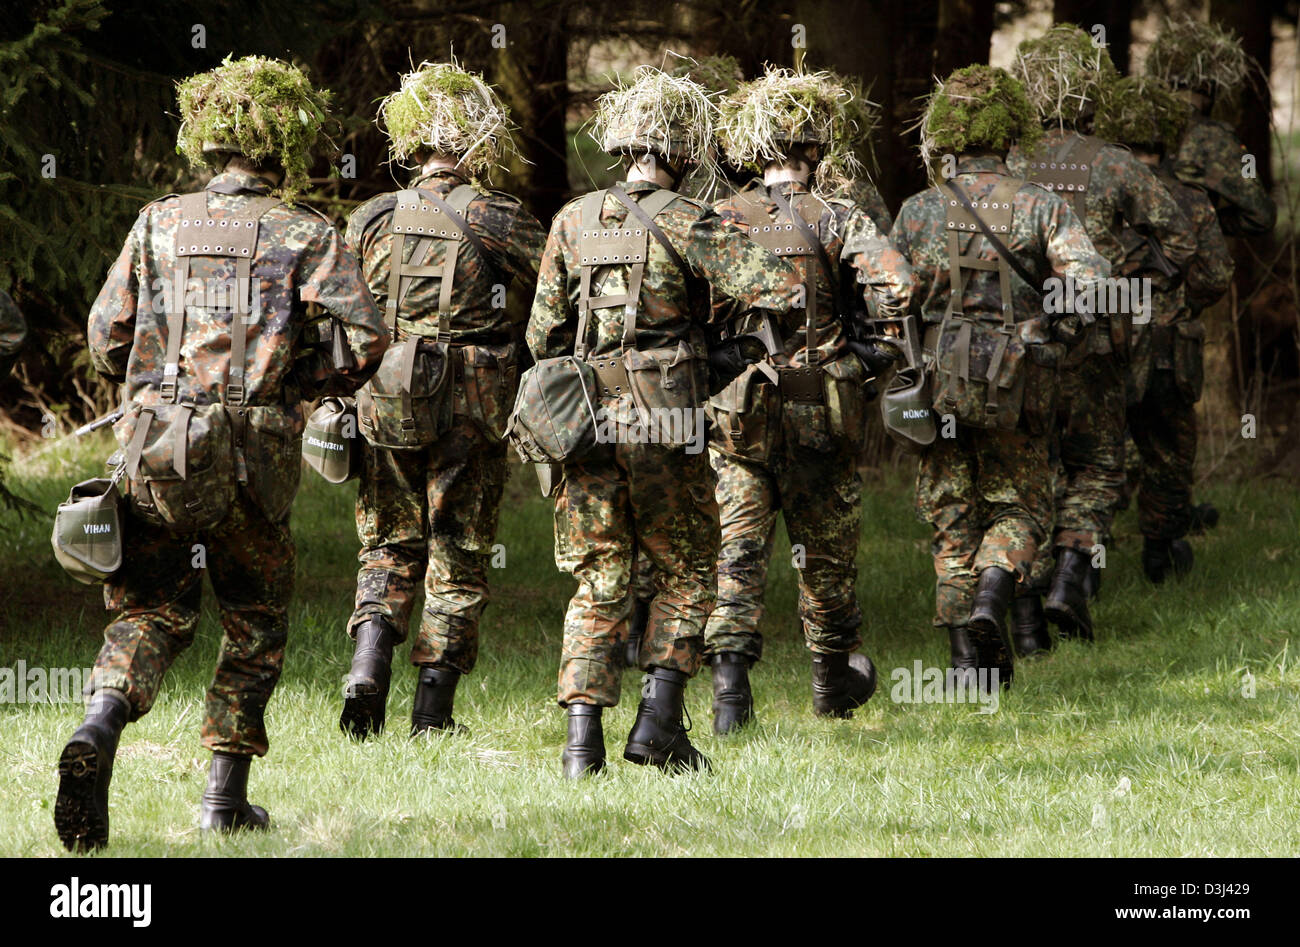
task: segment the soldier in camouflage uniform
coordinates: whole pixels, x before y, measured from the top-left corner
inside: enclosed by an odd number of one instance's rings
[[[1097,313],[1097,321],[1071,351],[1063,365],[1057,424],[1059,462],[1053,541],[1040,547],[1031,584],[1021,589],[1013,608],[1015,646],[1023,657],[1054,646],[1045,619],[1056,622],[1063,633],[1091,640],[1094,630],[1087,602],[1096,593],[1100,575],[1092,560],[1096,550],[1109,542],[1111,522],[1124,485],[1125,374],[1131,313]],[[1187,223],[1174,200],[1150,171],[1127,151],[1088,134],[1100,88],[1118,77],[1107,53],[1078,27],[1058,25],[1039,38],[1021,42],[1015,68],[1046,130],[1037,149],[1014,148],[1008,159],[1009,170],[1066,193],[1099,253],[1117,270],[1125,255],[1119,236],[1124,225],[1157,239],[1173,268],[1183,267],[1195,249]],[[1157,288],[1178,279],[1143,272]]]
[[[7,292],[0,290],[0,376],[7,375],[22,348],[27,336],[27,325],[21,313]]]
[[[195,164],[209,157],[221,171],[199,193],[161,198],[142,210],[91,311],[87,330],[92,361],[98,372],[123,385],[125,414],[115,431],[125,452],[129,496],[123,568],[104,584],[106,605],[114,613],[92,675],[86,720],[63,749],[54,818],[60,838],[69,849],[101,847],[108,839],[108,786],[120,731],[150,710],[169,665],[192,642],[199,617],[203,568],[208,571],[218,598],[224,635],[214,679],[207,693],[202,743],[214,753],[200,814],[203,829],[265,828],[269,818],[246,798],[249,761],[268,752],[263,713],[283,667],[295,554],[287,517],[300,475],[301,401],[326,393],[350,394],[376,369],[387,343],[383,322],[352,255],[327,217],[289,202],[306,176],[307,159],[326,118],[326,100],[295,67],[250,56],[194,77],[180,85],[180,150]],[[350,366],[336,367],[328,343],[320,350],[304,347],[303,336],[331,339],[350,354]],[[250,109],[263,116],[292,115],[289,125],[248,120]]]
[[[708,162],[713,106],[698,84],[641,66],[634,83],[601,97],[594,134],[607,152],[622,158],[629,176],[625,184],[571,201],[555,216],[545,249],[526,340],[537,360],[573,353],[583,325],[593,361],[659,365],[659,372],[635,372],[644,379],[672,371],[673,388],[693,403],[685,407],[694,414],[704,398],[708,289],[736,300],[742,308],[785,313],[797,296],[799,278],[792,268],[727,224],[706,206],[670,192],[695,162]],[[602,409],[619,423],[616,437],[579,462],[566,464],[555,507],[556,563],[579,581],[566,616],[557,701],[568,709],[568,737],[562,759],[564,774],[573,778],[602,769],[605,761],[600,709],[617,704],[627,628],[629,589],[636,550],[644,550],[654,568],[656,589],[639,658],[647,676],[624,758],[637,764],[704,769],[708,761],[691,745],[682,721],[685,684],[701,667],[704,625],[715,601],[719,526],[712,474],[705,454],[632,436],[638,416],[632,400],[609,375],[601,375]],[[646,232],[644,265],[582,266],[583,234],[622,234],[644,227],[630,203],[655,222],[668,246]],[[648,380],[640,398],[669,401],[669,391]],[[623,299],[638,275],[640,292]]]
[[[1276,218],[1276,206],[1253,171],[1250,175],[1244,162],[1245,150],[1231,126],[1209,116],[1217,100],[1234,94],[1256,67],[1246,55],[1237,36],[1212,24],[1183,19],[1168,23],[1153,42],[1145,62],[1146,75],[1165,81],[1189,106],[1190,114],[1177,150],[1169,158],[1173,172],[1182,182],[1205,189],[1215,206],[1223,232],[1230,236],[1255,236],[1272,232]]]
[[[1097,116],[1097,132],[1131,148],[1136,159],[1153,169],[1191,224],[1197,250],[1187,265],[1185,281],[1170,290],[1154,293],[1150,323],[1135,324],[1129,373],[1128,424],[1142,460],[1138,505],[1140,526],[1144,539],[1142,565],[1150,581],[1161,583],[1171,570],[1184,574],[1193,565],[1192,549],[1185,539],[1193,520],[1192,482],[1197,446],[1195,403],[1201,393],[1203,329],[1199,312],[1219,299],[1230,285],[1234,266],[1212,204],[1203,189],[1178,181],[1167,158],[1174,154],[1187,121],[1187,111],[1160,79],[1125,79],[1117,82],[1103,94]],[[1122,239],[1129,255],[1122,269],[1137,272],[1150,268],[1145,258],[1154,251],[1141,235],[1126,229]]]
[[[348,221],[347,243],[360,257],[367,284],[386,311],[395,342],[408,339],[425,351],[442,350],[452,376],[444,397],[452,400],[449,425],[429,442],[403,450],[377,446],[367,418],[360,420],[365,443],[356,514],[361,547],[355,610],[347,625],[356,645],[339,726],[360,739],[383,727],[394,645],[406,640],[414,600],[423,579],[424,614],[409,658],[419,672],[411,733],[456,729],[452,714],[456,683],[476,665],[479,621],[488,599],[487,573],[506,475],[504,428],[516,393],[521,342],[505,308],[507,283],[533,287],[546,233],[515,197],[471,184],[471,179],[489,172],[509,145],[508,110],[482,78],[451,64],[426,64],[408,76],[381,109],[395,161],[419,163],[409,190],[378,195],[355,210]],[[461,218],[475,239],[452,226],[452,240],[401,234],[403,282],[394,294],[394,227],[408,196],[413,206],[464,205]],[[402,348],[395,345],[385,359],[400,359]],[[449,294],[445,264],[453,252]],[[362,404],[381,405],[363,391]]]
[[[953,412],[944,432],[921,454],[916,493],[917,516],[934,527],[933,552],[937,577],[935,626],[948,629],[953,666],[965,680],[987,668],[981,685],[988,687],[994,669],[1002,686],[1009,686],[1014,661],[1004,635],[1004,617],[1016,587],[1028,584],[1032,564],[1052,519],[1048,439],[1058,341],[1075,336],[1086,317],[1045,311],[1041,288],[1046,277],[1069,277],[1086,284],[1110,273],[1068,202],[1042,188],[1011,177],[1003,159],[1015,139],[1031,148],[1041,130],[1021,84],[1001,69],[973,65],[957,71],[936,89],[922,123],[922,157],[955,156],[956,186],[977,205],[1029,281],[1004,258],[963,212],[949,182],[911,196],[902,206],[890,236],[911,264],[915,278],[912,308],[922,320],[936,415]],[[990,369],[997,380],[998,413],[996,424],[986,420],[995,393],[982,382]],[[959,396],[954,407],[946,400],[955,384]],[[1022,384],[1023,404],[1015,405],[1017,385]]]
[[[875,667],[860,653],[862,616],[855,594],[862,485],[856,466],[865,428],[866,384],[893,359],[869,366],[850,349],[844,322],[861,317],[864,284],[877,294],[876,310],[884,316],[904,309],[911,293],[911,269],[862,209],[845,197],[823,197],[830,192],[847,193],[846,179],[853,171],[846,117],[853,94],[828,73],[800,73],[770,68],[763,77],[743,85],[721,103],[720,138],[731,162],[763,173],[743,189],[714,205],[721,216],[759,243],[798,264],[810,302],[779,320],[784,352],[764,360],[777,385],[755,365],[710,401],[710,460],[718,476],[716,493],[721,513],[722,545],[718,566],[718,601],[705,630],[705,651],[712,668],[714,731],[725,735],[753,717],[748,669],[761,658],[763,599],[778,515],[783,512],[799,577],[799,612],[812,658],[813,707],[816,714],[847,717],[870,697],[875,685]]]

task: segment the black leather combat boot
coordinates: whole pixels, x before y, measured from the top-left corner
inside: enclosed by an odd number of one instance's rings
[[[634,598],[632,612],[629,618],[629,635],[625,651],[625,665],[629,668],[638,668],[640,648],[648,622],[651,601],[646,599]]]
[[[1093,641],[1093,624],[1088,608],[1088,591],[1091,568],[1090,557],[1082,550],[1064,547],[1060,552],[1048,597],[1044,607],[1047,617],[1059,626],[1062,637],[1079,637],[1086,641]]]
[[[1177,539],[1170,542],[1170,550],[1174,574],[1180,578],[1188,574],[1194,566],[1194,556],[1192,548],[1188,542],[1182,539]]]
[[[436,730],[464,733],[468,729],[457,724],[452,717],[455,690],[462,675],[459,671],[421,666],[413,705],[411,737]]]
[[[250,804],[247,799],[247,785],[251,756],[214,750],[207,785],[201,800],[200,830],[230,832],[246,829],[266,830],[269,825],[269,816],[263,808]]]
[[[1195,535],[1204,533],[1208,529],[1214,528],[1219,523],[1220,513],[1212,503],[1203,503],[1192,506],[1189,525],[1189,532]]]
[[[108,791],[119,738],[129,716],[130,706],[123,692],[112,689],[102,689],[95,692],[88,702],[84,721],[65,745],[58,762],[59,786],[54,812],[56,830],[63,845],[70,851],[89,851],[107,845],[109,830]]]
[[[664,770],[710,769],[709,760],[689,742],[687,729],[683,721],[684,707],[684,690],[689,677],[683,672],[651,666],[643,684],[642,696],[624,753],[625,760],[640,765],[652,764]]]
[[[563,777],[575,779],[601,772],[607,766],[602,724],[602,706],[570,702],[567,707],[567,740],[561,756]]]
[[[980,682],[980,674],[978,669],[975,676],[982,690],[989,694],[994,688],[994,681],[991,672],[996,671],[996,685],[1004,690],[1010,689],[1014,678],[1014,658],[1012,648],[1005,632],[1001,627],[991,632],[988,628],[972,628],[968,631],[976,651],[978,668],[984,671],[984,679]]]
[[[749,661],[747,656],[734,652],[721,652],[712,656],[713,709],[713,727],[715,734],[724,735],[737,730],[753,719],[753,699],[748,675]]]
[[[979,656],[969,629],[962,627],[948,627],[951,666],[955,673],[949,676],[952,686],[961,689],[973,687],[976,681],[979,662]]]
[[[1023,658],[1044,654],[1054,649],[1055,641],[1048,627],[1041,597],[1037,592],[1016,597],[1010,607],[1010,618],[1011,634],[1016,655]]]
[[[972,627],[993,634],[998,634],[1004,623],[1008,608],[1014,596],[1016,588],[1016,578],[1014,574],[998,567],[990,567],[981,571],[968,624]]]
[[[344,690],[344,704],[339,724],[343,732],[362,740],[373,733],[378,734],[383,730],[386,716],[386,704],[391,678],[391,663],[397,634],[387,619],[376,615],[363,620],[355,629],[355,649]]]
[[[840,652],[827,654],[812,653],[812,688],[814,713],[818,716],[830,716],[845,719],[851,718],[854,709],[866,703],[875,691],[876,683],[876,671],[870,659],[859,653]]]
[[[1144,537],[1144,542],[1141,560],[1144,573],[1150,582],[1160,584],[1164,582],[1172,568],[1171,543],[1167,540],[1150,537]]]

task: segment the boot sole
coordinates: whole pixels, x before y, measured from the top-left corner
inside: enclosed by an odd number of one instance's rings
[[[376,692],[368,694],[346,695],[339,723],[340,729],[346,734],[362,741],[372,734],[377,735],[384,730],[386,719],[386,695]]]
[[[70,851],[89,851],[107,846],[109,829],[107,812],[101,812],[96,803],[96,786],[100,769],[99,753],[92,744],[76,742],[68,744],[63,750],[58,765],[60,783],[54,811],[55,826],[61,842]]]
[[[1063,637],[1078,637],[1089,642],[1093,640],[1093,631],[1090,623],[1086,624],[1080,620],[1073,609],[1063,603],[1048,602],[1043,609],[1047,619],[1058,626]]]
[[[709,771],[711,767],[706,758],[701,757],[700,765],[694,765],[688,762],[674,758],[671,754],[653,749],[645,745],[639,744],[627,744],[623,756],[626,761],[639,765],[652,765],[665,772]]]

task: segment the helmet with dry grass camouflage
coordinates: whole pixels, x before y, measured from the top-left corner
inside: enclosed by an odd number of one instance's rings
[[[1252,61],[1246,54],[1239,39],[1235,34],[1212,23],[1204,23],[1185,17],[1167,23],[1152,43],[1145,62],[1145,74],[1162,79],[1175,89],[1187,89],[1214,97],[1235,92],[1250,75]]]
[[[467,171],[476,176],[485,176],[514,150],[508,107],[480,74],[463,69],[456,63],[423,63],[416,70],[403,76],[398,90],[387,96],[380,105],[378,121],[390,139],[390,153],[394,161],[404,165],[426,152],[455,156]]]
[[[1155,77],[1148,76],[1143,78],[1123,77],[1105,87],[1099,98],[1095,124],[1096,134],[1103,138],[1155,153],[1175,151],[1188,122],[1188,106],[1177,97],[1165,82]]]
[[[1074,25],[1058,23],[1040,37],[1023,40],[1018,46],[1013,71],[1024,85],[1027,98],[1042,121],[1053,121],[1072,126],[1094,114],[1096,100],[1103,87],[1117,79],[1118,73],[1104,46],[1098,44],[1089,33]]]
[[[591,134],[603,150],[612,155],[631,155],[654,154],[670,164],[713,165],[714,161],[710,153],[716,117],[716,107],[707,88],[685,76],[677,76],[643,64],[637,68],[632,84],[618,86],[598,98]]]

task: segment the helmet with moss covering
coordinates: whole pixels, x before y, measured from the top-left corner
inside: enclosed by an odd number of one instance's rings
[[[685,76],[676,76],[644,64],[637,68],[631,85],[619,85],[597,99],[591,134],[604,151],[612,155],[637,156],[648,153],[656,155],[670,165],[696,165],[706,169],[716,164],[710,153],[717,109],[705,87]]]
[[[276,59],[252,56],[235,59],[226,57],[218,68],[189,77],[178,85],[177,97],[181,121],[176,150],[196,166],[208,163],[214,155],[240,154],[256,165],[278,164],[285,172],[279,195],[290,200],[306,183],[312,153],[322,139],[332,147],[327,128],[332,122],[328,112],[329,91],[314,89],[306,75],[295,66]]]
[[[742,84],[721,102],[718,136],[727,157],[735,164],[760,172],[768,162],[784,160],[794,145],[815,144],[822,148],[814,182],[819,189],[830,190],[844,186],[863,171],[854,149],[874,125],[873,107],[860,92],[828,71],[809,73],[769,66],[762,77]]]
[[[1018,46],[1013,72],[1024,84],[1026,96],[1042,121],[1055,121],[1072,126],[1093,115],[1097,97],[1105,86],[1118,78],[1118,73],[1105,48],[1095,43],[1091,35],[1075,25],[1057,24],[1040,37],[1023,40]]]
[[[387,96],[380,105],[378,121],[390,139],[390,154],[395,162],[406,165],[426,152],[455,156],[466,171],[475,176],[485,176],[514,148],[508,108],[480,74],[467,71],[455,63],[423,63],[416,70],[403,76],[398,90]]]
[[[1107,86],[1100,95],[1096,114],[1095,131],[1099,137],[1155,153],[1175,151],[1188,122],[1188,108],[1161,79],[1148,76],[1143,78],[1124,77]]]
[[[1145,74],[1162,79],[1175,90],[1186,89],[1214,97],[1235,92],[1249,76],[1251,62],[1236,35],[1214,24],[1183,18],[1167,23],[1152,43],[1145,62]]]
[[[946,153],[957,154],[971,150],[982,149],[1004,152],[1017,142],[1030,151],[1042,136],[1041,125],[1020,81],[1003,69],[986,65],[971,65],[954,71],[948,78],[938,83],[930,97],[920,122],[922,159],[928,167],[935,156]]]

